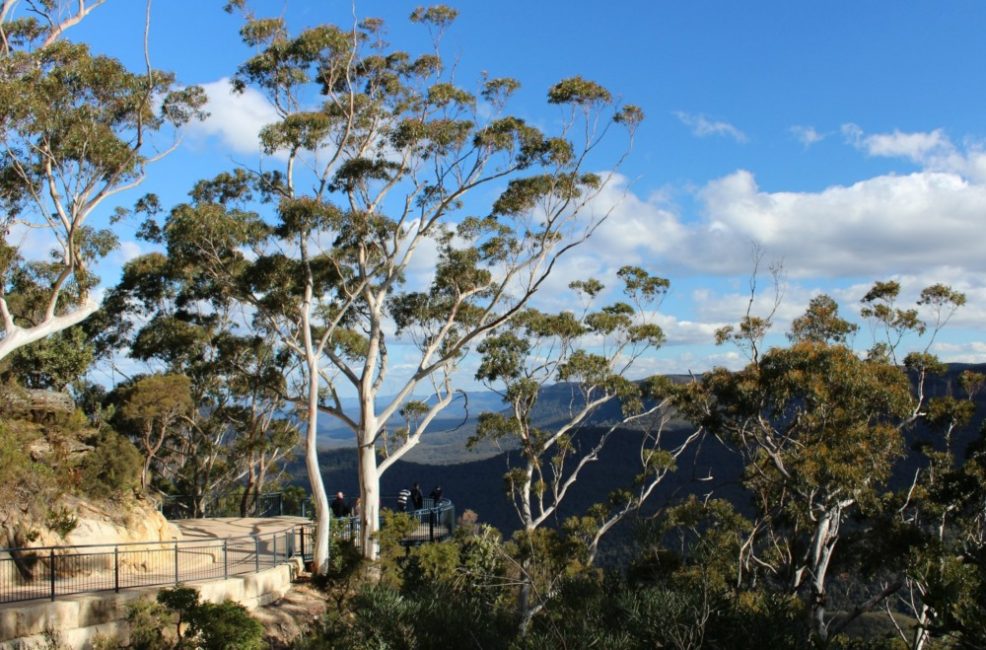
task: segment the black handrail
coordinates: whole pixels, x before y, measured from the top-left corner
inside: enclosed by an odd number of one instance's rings
[[[306,536],[310,541],[315,531],[311,523],[260,535],[207,539],[33,547],[0,548],[0,603],[42,599],[55,600],[58,596],[101,591],[116,591],[200,580],[226,579],[231,576],[253,573],[278,565],[294,557],[306,559]]]

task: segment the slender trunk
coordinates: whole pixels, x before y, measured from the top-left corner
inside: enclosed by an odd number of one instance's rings
[[[535,607],[532,601],[532,593],[533,589],[531,579],[529,575],[530,561],[526,559],[521,562],[522,577],[518,600],[519,635],[522,637],[526,636],[531,622],[535,613]]]
[[[533,591],[533,579],[531,575],[531,570],[533,563],[533,557],[525,557],[520,561],[521,577],[520,575],[521,584],[518,596],[517,607],[519,636],[524,637],[538,608],[532,601]],[[530,553],[534,553],[533,537],[536,531],[530,516],[530,491],[526,490],[522,493],[524,497],[523,502],[526,507],[525,512],[527,517],[525,521],[525,539],[523,543],[527,543]],[[527,482],[529,488],[530,482],[529,478]]]
[[[818,639],[824,642],[828,640],[828,627],[826,622],[827,604],[827,572],[838,538],[838,534],[841,521],[841,508],[837,507],[822,514],[818,520],[812,545],[811,558],[811,592],[809,608],[809,614],[811,621],[811,628]]]
[[[360,523],[360,541],[363,557],[373,562],[379,558],[379,543],[377,536],[379,529],[380,494],[379,490],[380,478],[375,446],[361,444],[358,449],[359,473],[361,502]]]
[[[251,462],[247,479],[243,494],[241,498],[240,507],[240,517],[247,517],[251,505],[250,500],[254,490],[253,489],[256,481],[255,476],[255,468],[252,462]]]
[[[146,494],[148,489],[149,475],[150,465],[152,460],[152,456],[147,456],[144,461],[141,472],[141,487],[142,493]]]
[[[253,507],[255,511],[259,508],[260,501],[260,497],[263,493],[266,479],[266,465],[264,459],[264,454],[261,454],[261,460],[259,466],[257,477],[254,488]]]
[[[315,508],[316,524],[316,531],[312,570],[316,574],[324,574],[328,571],[330,525],[331,513],[329,504],[321,474],[317,453],[317,426],[318,404],[318,383],[317,361],[309,357],[309,389],[307,409],[307,429],[305,447],[305,462]]]
[[[912,650],[923,650],[929,637],[927,628],[928,628],[930,616],[930,608],[926,605],[922,605],[920,614],[917,618],[918,624],[914,629],[914,635],[912,645]]]

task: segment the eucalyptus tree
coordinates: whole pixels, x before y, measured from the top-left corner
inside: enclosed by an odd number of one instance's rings
[[[261,131],[261,144],[271,159],[267,167],[252,174],[253,187],[246,187],[244,171],[217,179],[213,194],[173,211],[165,233],[182,223],[210,221],[212,237],[194,255],[253,308],[253,323],[279,335],[301,361],[298,401],[307,424],[306,465],[319,516],[315,568],[325,569],[330,515],[316,452],[318,412],[329,413],[353,430],[357,445],[362,503],[361,545],[367,558],[376,559],[381,474],[414,447],[454,394],[454,372],[462,356],[485,335],[513,318],[542,285],[563,253],[587,238],[607,214],[587,209],[609,177],[584,171],[614,123],[632,133],[643,115],[637,107],[617,107],[609,90],[576,76],[550,87],[548,102],[561,108],[561,134],[551,137],[504,110],[519,83],[510,78],[483,78],[478,96],[455,84],[453,71],[439,55],[440,38],[457,13],[439,6],[413,11],[411,20],[430,28],[433,50],[419,55],[388,48],[380,19],[366,19],[351,27],[320,25],[291,36],[283,20],[248,17],[240,34],[258,53],[239,68],[233,87],[265,93],[280,118]],[[388,440],[386,458],[377,454],[404,404],[427,388],[432,399],[413,427]],[[274,214],[262,216],[243,210],[251,191],[273,208]],[[485,185],[499,196],[490,205],[478,208],[466,198]],[[340,396],[346,391],[358,395],[359,413],[345,413]],[[431,278],[415,281],[413,262],[423,255]],[[411,369],[401,376],[392,371],[397,364]],[[379,403],[385,389],[394,396]]]
[[[900,290],[896,283],[878,283],[864,296],[862,315],[876,319],[881,337],[865,359],[843,343],[855,327],[839,317],[834,301],[825,296],[814,299],[805,315],[793,322],[790,348],[768,350],[739,372],[716,369],[704,376],[690,406],[694,417],[740,452],[746,461],[744,484],[752,494],[758,513],[739,562],[740,573],[764,575],[777,589],[803,599],[812,636],[823,642],[900,589],[902,581],[892,580],[837,619],[828,614],[830,573],[840,541],[846,538],[843,524],[852,515],[859,524],[876,521],[890,493],[886,485],[896,462],[904,455],[904,430],[929,413],[924,384],[938,362],[925,349],[907,355],[903,366],[895,364],[896,351],[909,333],[925,334],[930,328],[931,341],[965,299],[963,295],[939,284],[923,290],[919,303],[930,315],[929,321],[922,320],[917,309],[904,310],[892,305]]]
[[[476,349],[483,355],[476,377],[501,395],[507,407],[504,411],[482,413],[473,442],[481,440],[508,440],[519,444],[518,464],[505,475],[506,487],[522,527],[515,539],[521,575],[518,604],[520,633],[525,633],[533,617],[553,598],[576,557],[584,568],[593,564],[602,537],[646,500],[674,466],[676,460],[701,433],[701,428],[662,449],[662,436],[676,392],[668,379],[656,377],[641,382],[628,379],[642,355],[659,347],[665,339],[661,328],[648,320],[667,292],[669,281],[627,265],[619,270],[625,300],[594,309],[606,289],[598,280],[574,281],[569,287],[582,298],[582,309],[551,314],[528,308],[514,318],[510,329],[485,338]],[[561,568],[551,557],[555,533],[542,530],[556,518],[570,490],[602,452],[613,435],[631,435],[630,426],[639,429],[641,437],[639,460],[632,482],[586,512],[568,519],[564,527],[569,542]],[[547,388],[554,383],[566,393],[560,412],[544,413],[538,408]],[[609,405],[609,413],[604,422],[593,422],[593,416]]]
[[[88,223],[111,197],[141,184],[149,165],[175,148],[161,138],[198,116],[205,97],[198,87],[178,87],[172,74],[153,69],[148,58],[145,71],[132,72],[115,59],[93,54],[86,45],[65,41],[64,34],[104,2],[44,0],[20,3],[4,0],[0,7],[0,139],[0,206],[6,238],[0,249],[0,316],[4,333],[0,345],[0,360],[19,348],[81,322],[99,307],[92,293],[96,280],[89,270],[92,263],[113,248],[117,240],[110,229],[98,230]],[[33,252],[39,242],[49,251]]]
[[[126,263],[121,282],[108,293],[101,311],[90,323],[96,343],[106,354],[125,354],[154,368],[182,376],[188,383],[188,393],[196,406],[168,438],[167,450],[175,461],[167,478],[174,488],[193,498],[194,515],[201,516],[208,501],[238,480],[245,479],[241,510],[245,514],[251,510],[270,473],[290,454],[297,441],[297,429],[284,413],[285,374],[289,373],[290,358],[286,350],[270,339],[242,329],[234,300],[185,258],[152,252]],[[160,234],[145,230],[142,236],[160,243]],[[173,242],[181,241],[176,229]]]
[[[894,497],[886,528],[894,534],[883,535],[895,556],[904,558],[903,566],[893,568],[903,574],[902,587],[894,601],[884,603],[889,619],[903,642],[913,650],[926,649],[935,637],[960,640],[958,647],[973,647],[986,641],[986,628],[978,615],[986,587],[986,475],[983,471],[986,428],[980,420],[980,435],[964,450],[960,445],[958,434],[976,423],[976,397],[986,385],[986,375],[967,369],[957,373],[957,387],[928,398],[924,415],[925,429],[915,444],[924,460],[916,469],[912,481]],[[941,384],[950,384],[946,364],[926,362],[922,369],[930,375],[937,375]],[[901,610],[914,619],[912,626],[901,625],[895,613]]]

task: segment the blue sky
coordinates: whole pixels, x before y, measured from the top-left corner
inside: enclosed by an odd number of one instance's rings
[[[784,296],[772,341],[779,342],[791,318],[802,312],[812,294],[830,292],[851,316],[867,287],[875,280],[899,279],[910,299],[925,285],[944,281],[967,293],[969,302],[932,349],[948,360],[986,362],[986,161],[986,76],[981,65],[986,58],[986,2],[737,2],[730,0],[687,2],[524,2],[512,1],[456,3],[460,16],[442,44],[443,55],[456,61],[456,80],[474,88],[481,72],[518,78],[524,86],[511,110],[550,130],[558,113],[543,102],[546,89],[559,79],[581,73],[647,112],[632,156],[601,200],[617,206],[603,230],[563,266],[557,288],[585,269],[607,279],[621,263],[634,262],[672,280],[672,292],[657,318],[670,343],[646,363],[642,371],[701,371],[719,363],[736,367],[744,358],[734,350],[712,346],[712,330],[743,316],[754,241],[769,260],[782,260],[785,272]],[[150,52],[154,66],[175,71],[182,83],[204,85],[210,94],[210,119],[187,130],[180,150],[153,168],[141,191],[155,191],[167,206],[182,200],[194,181],[239,164],[257,165],[256,131],[271,111],[257,94],[231,97],[224,82],[251,53],[238,39],[240,18],[223,13],[220,2],[154,1]],[[142,66],[143,1],[112,0],[68,34],[137,68]],[[283,15],[294,30],[323,22],[351,24],[353,7],[344,2],[254,2],[257,15]],[[415,3],[357,2],[356,15],[384,17],[392,44],[415,52],[428,48],[428,37],[405,20]],[[114,282],[122,260],[148,249],[123,225],[121,249],[101,267],[106,285]],[[864,325],[855,343],[867,348],[871,336]]]

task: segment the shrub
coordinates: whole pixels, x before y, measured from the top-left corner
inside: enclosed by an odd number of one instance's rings
[[[131,442],[111,429],[103,428],[94,442],[95,449],[81,463],[81,491],[86,495],[98,498],[117,498],[131,493],[139,487],[140,471],[143,460],[140,453]]]

